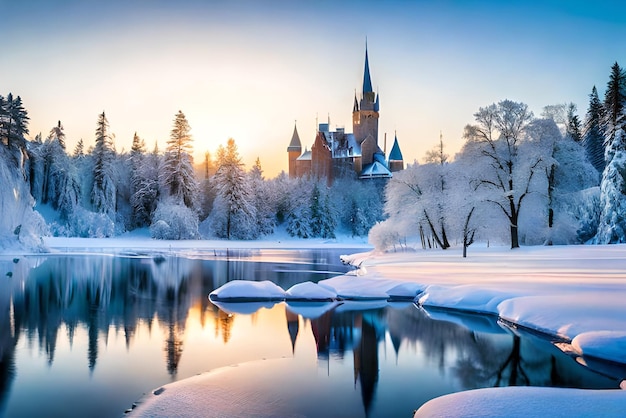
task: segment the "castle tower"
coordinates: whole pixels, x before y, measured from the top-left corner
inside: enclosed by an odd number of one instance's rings
[[[391,172],[395,172],[400,171],[404,169],[404,165],[403,158],[399,145],[397,137],[397,134],[395,134],[394,143],[390,152],[388,159],[388,166]]]
[[[298,134],[296,125],[294,122],[294,129],[291,140],[287,149],[288,153],[289,169],[289,177],[294,178],[297,176],[296,171],[296,161],[300,156],[302,152],[301,142]]]
[[[367,44],[366,46],[363,85],[361,100],[357,101],[356,93],[353,109],[353,131],[356,141],[361,145],[369,135],[374,144],[374,153],[378,146],[378,142],[379,96],[373,91],[369,67]],[[372,155],[363,155],[364,161],[372,159]]]

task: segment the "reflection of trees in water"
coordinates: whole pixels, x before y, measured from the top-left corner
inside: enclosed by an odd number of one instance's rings
[[[3,412],[5,408],[8,395],[10,391],[11,385],[15,377],[15,348],[18,341],[14,334],[11,324],[11,297],[10,284],[8,280],[2,280],[0,283],[0,416],[4,416]]]
[[[228,313],[218,309],[215,324],[216,331],[215,335],[219,336],[220,332],[224,343],[228,343],[231,337],[232,328],[234,324],[235,315]]]
[[[532,336],[525,336],[494,327],[489,328],[489,332],[473,331],[451,322],[434,320],[422,311],[412,307],[405,310],[386,309],[385,316],[391,338],[419,344],[426,355],[434,359],[443,372],[445,365],[449,365],[464,389],[470,389],[494,386],[515,386],[522,385],[572,387],[607,388],[615,387],[615,382],[578,365],[570,358],[563,354],[549,342]]]
[[[124,333],[126,346],[130,347],[140,323],[151,324],[156,317],[164,330],[165,358],[168,373],[175,374],[182,353],[185,322],[190,308],[197,299],[202,300],[202,306],[207,306],[206,296],[213,288],[212,275],[205,276],[200,262],[176,257],[166,258],[156,261],[150,258],[140,259],[103,256],[69,256],[65,257],[52,257],[19,279],[19,284],[3,293],[13,302],[11,307],[0,307],[0,323],[9,321],[9,332],[2,332],[2,336],[13,336],[13,345],[18,341],[22,332],[26,332],[27,338],[38,343],[40,351],[46,354],[49,364],[53,364],[59,328],[65,324],[68,342],[72,345],[76,329],[85,328],[88,338],[87,354],[89,370],[96,368],[100,343],[107,343],[110,331]],[[0,341],[3,347],[8,346],[6,342]]]

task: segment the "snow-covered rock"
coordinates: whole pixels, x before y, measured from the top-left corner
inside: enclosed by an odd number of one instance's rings
[[[242,302],[247,301],[282,301],[285,297],[285,291],[279,286],[270,281],[258,281],[236,280],[227,283],[211,292],[209,296],[210,300],[215,301],[238,301]]]
[[[308,280],[307,282],[300,283],[293,286],[285,292],[285,296],[286,300],[301,301],[334,301],[337,297],[337,293],[326,287],[321,286]]]

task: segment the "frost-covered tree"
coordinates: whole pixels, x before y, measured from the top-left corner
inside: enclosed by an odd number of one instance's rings
[[[543,162],[544,176],[537,177],[537,184],[538,192],[528,198],[527,207],[535,206],[520,217],[520,224],[525,225],[526,237],[525,242],[529,244],[568,244],[579,243],[578,232],[581,226],[581,220],[573,209],[580,204],[581,191],[591,187],[597,186],[597,178],[595,170],[584,156],[584,149],[569,133],[563,136],[553,120],[549,119],[538,119],[530,123],[527,129],[528,138],[534,150],[534,155],[543,156]]]
[[[213,232],[216,236],[228,239],[253,239],[258,237],[256,209],[254,205],[254,197],[234,139],[229,138],[226,148],[219,146],[217,160],[217,171],[215,175],[217,194],[210,217]]]
[[[626,118],[625,110],[626,100],[626,75],[616,62],[612,68],[611,75],[607,87],[604,104],[604,111],[605,155],[606,166],[603,172],[600,187],[600,204],[602,209],[598,231],[596,237],[596,242],[601,244],[622,243],[626,242],[626,141],[624,129]]]
[[[310,216],[309,220],[311,233],[311,237],[332,238],[336,238],[335,231],[337,225],[337,214],[334,207],[331,203],[328,188],[318,181],[314,181],[310,196]]]
[[[311,200],[312,180],[304,178],[296,178],[289,194],[289,200],[286,220],[287,230],[290,236],[302,238],[309,238],[313,237],[313,232],[311,228]]]
[[[333,206],[338,216],[338,222],[342,229],[349,232],[353,236],[367,236],[370,228],[378,222],[383,221],[384,189],[385,184],[374,181],[363,181],[356,179],[347,177],[343,177],[335,180],[331,186],[330,194]]]
[[[198,190],[198,186],[193,167],[192,148],[192,138],[190,134],[191,129],[187,120],[183,112],[179,110],[175,117],[165,153],[162,167],[161,180],[167,195],[179,200],[186,206],[190,208],[195,208],[195,199]]]
[[[604,147],[604,134],[602,126],[603,114],[604,113],[603,106],[598,96],[597,88],[594,85],[592,91],[589,96],[590,99],[583,129],[583,137],[582,142],[586,152],[587,157],[599,173],[603,171],[605,166]]]
[[[533,155],[532,149],[525,141],[525,131],[533,116],[526,104],[505,100],[480,109],[474,116],[477,124],[466,126],[464,134],[466,141],[462,154],[475,160],[476,184],[490,192],[485,200],[499,208],[509,221],[511,248],[519,248],[519,215],[524,201],[533,190],[533,179],[539,170],[543,169],[541,155]]]
[[[24,107],[20,96],[14,98],[11,92],[6,96],[6,99],[0,96],[0,137],[5,145],[11,150],[24,150],[26,141],[25,137],[28,133],[28,124],[29,118],[28,113]]]
[[[93,152],[94,165],[93,170],[93,184],[91,190],[91,203],[95,212],[106,214],[113,220],[115,219],[116,201],[116,192],[115,183],[113,177],[113,165],[115,154],[112,137],[109,133],[109,124],[104,112],[98,116],[95,145]]]
[[[66,149],[65,140],[65,134],[63,126],[60,120],[59,120],[56,126],[53,127],[50,132],[49,137],[53,140],[59,141],[58,142],[59,146],[64,150]]]
[[[568,136],[573,140],[578,143],[582,142],[582,127],[581,122],[576,112],[578,107],[573,103],[569,103],[567,110],[567,124],[566,131]]]
[[[81,158],[84,157],[85,153],[84,148],[84,143],[82,138],[81,137],[74,148],[73,157],[77,158]]]
[[[267,235],[272,233],[274,229],[276,216],[275,217],[274,203],[271,198],[269,191],[268,185],[263,176],[263,172],[259,158],[257,158],[249,174],[249,180],[251,187],[251,191],[253,195],[253,202],[256,212],[256,227],[259,235]]]
[[[142,227],[150,224],[160,196],[159,191],[159,169],[161,162],[161,158],[156,145],[152,152],[146,154],[143,140],[139,140],[138,146],[133,157],[133,152],[131,149],[131,159],[133,167],[131,176],[132,188],[132,193],[130,198],[130,202],[133,212],[133,219],[136,227]]]
[[[602,126],[605,137],[604,141],[605,149],[605,158],[608,163],[611,159],[611,145],[619,131],[623,129],[624,121],[624,107],[626,103],[626,74],[616,61],[611,69],[611,72],[604,99]]]

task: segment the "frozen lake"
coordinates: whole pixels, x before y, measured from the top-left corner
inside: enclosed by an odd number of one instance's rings
[[[135,253],[54,255],[3,261],[0,265],[12,273],[10,277],[1,272],[0,295],[0,415],[11,417],[54,416],[119,416],[145,394],[160,386],[218,368],[246,362],[246,375],[229,380],[255,394],[271,385],[273,393],[283,394],[285,411],[312,416],[408,416],[424,402],[440,395],[473,388],[520,385],[592,388],[619,388],[619,378],[597,373],[579,364],[544,339],[532,335],[511,332],[491,318],[439,311],[426,312],[410,303],[380,307],[350,303],[314,316],[282,303],[250,313],[224,312],[206,298],[211,291],[232,279],[271,280],[286,289],[299,282],[321,280],[348,271],[339,261],[339,255],[359,250],[259,250],[243,249],[189,253],[186,257]],[[217,411],[229,405],[214,405]],[[242,312],[255,310],[240,306]]]

